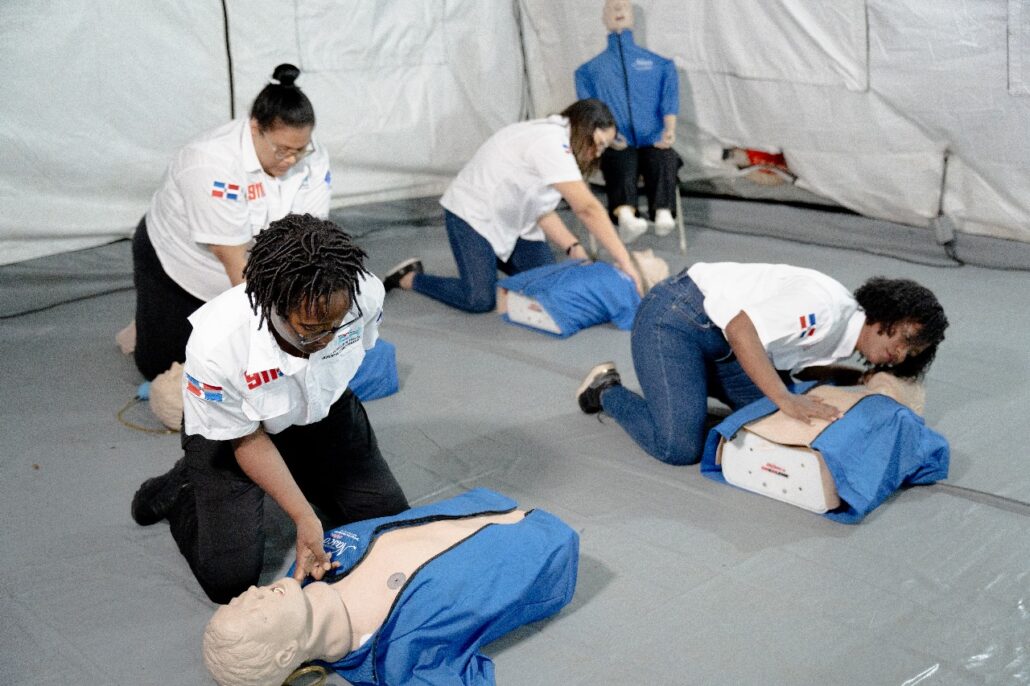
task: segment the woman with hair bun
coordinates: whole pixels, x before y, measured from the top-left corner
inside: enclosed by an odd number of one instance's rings
[[[328,216],[331,176],[328,153],[311,139],[316,117],[310,101],[295,83],[301,71],[290,63],[276,66],[270,83],[258,94],[247,117],[238,118],[194,139],[175,154],[145,216],[138,225],[133,240],[134,281],[137,293],[135,362],[141,373],[149,380],[185,358],[185,346],[191,330],[187,317],[203,304],[241,281],[247,253],[254,236],[284,215],[309,213],[323,219]]]
[[[487,312],[495,309],[497,269],[510,275],[555,262],[549,242],[573,259],[588,259],[588,253],[554,210],[563,198],[586,228],[612,256],[616,266],[632,279],[642,294],[640,278],[606,211],[583,180],[595,169],[601,154],[616,136],[615,120],[607,106],[596,99],[578,100],[558,115],[513,124],[500,129],[483,144],[450,185],[439,202],[444,208],[446,229],[459,274],[457,278],[424,275],[421,261],[413,258],[399,264],[384,276],[386,290],[398,287],[417,292],[467,312]]]

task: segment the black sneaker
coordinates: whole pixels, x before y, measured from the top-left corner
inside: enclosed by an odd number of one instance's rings
[[[410,272],[423,273],[424,269],[421,260],[417,258],[409,258],[389,270],[383,279],[385,290],[387,292],[399,287],[401,278]]]
[[[166,518],[176,505],[183,493],[190,484],[186,476],[186,470],[181,460],[171,470],[163,475],[146,480],[139,488],[132,499],[131,508],[131,515],[134,521],[141,526],[148,526],[156,523]]]
[[[613,362],[604,362],[592,368],[576,392],[576,396],[580,407],[583,412],[589,414],[595,414],[601,411],[601,393],[605,390],[616,385],[621,385],[621,378]]]

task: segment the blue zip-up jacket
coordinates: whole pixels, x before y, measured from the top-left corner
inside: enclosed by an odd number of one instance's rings
[[[585,264],[581,261],[566,261],[558,264],[545,265],[519,273],[498,282],[499,286],[537,300],[558,326],[561,335],[535,328],[531,330],[565,339],[584,328],[610,321],[623,330],[630,330],[641,299],[631,279],[611,265],[603,262]],[[513,323],[506,313],[504,320]]]
[[[571,600],[575,589],[578,563],[578,535],[560,519],[542,510],[531,510],[515,524],[490,524],[428,561],[406,581],[381,627],[361,647],[328,666],[355,685],[439,686],[445,684],[468,686],[491,686],[495,683],[493,662],[479,651],[481,647],[520,626],[555,614]],[[518,507],[512,499],[485,489],[476,489],[453,498],[391,516],[354,523],[328,532],[324,548],[340,566],[324,578],[329,582],[346,575],[363,558],[372,542],[382,533],[398,527],[413,526],[439,520],[509,512]]]
[[[950,458],[949,444],[943,436],[927,427],[920,416],[888,396],[876,394],[863,397],[839,419],[828,425],[811,444],[822,456],[832,476],[842,503],[841,507],[824,514],[829,519],[843,523],[856,524],[901,486],[931,484],[947,478]],[[720,466],[715,461],[720,438],[732,439],[744,425],[777,411],[776,405],[765,397],[736,411],[709,432],[701,464],[701,474],[714,480],[725,482]],[[795,385],[795,392],[807,391],[814,383]]]
[[[679,114],[679,84],[674,62],[640,47],[634,43],[632,31],[624,29],[621,33],[609,32],[607,49],[578,68],[574,74],[578,99],[597,98],[609,106],[616,120],[618,130],[632,147],[650,146],[660,140],[664,127],[663,116]]]

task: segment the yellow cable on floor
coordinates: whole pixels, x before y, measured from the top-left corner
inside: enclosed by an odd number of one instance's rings
[[[284,682],[283,686],[298,686],[297,679],[313,674],[319,675],[315,680],[302,685],[305,686],[322,686],[326,683],[328,675],[327,671],[321,666],[317,665],[310,665],[296,669]]]
[[[164,435],[169,434],[178,433],[177,431],[165,428],[161,429],[156,429],[147,427],[130,422],[123,417],[124,413],[137,403],[141,402],[140,397],[133,397],[119,410],[116,416],[119,422],[128,428],[148,433]]]

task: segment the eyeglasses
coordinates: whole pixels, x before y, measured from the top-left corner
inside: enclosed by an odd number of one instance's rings
[[[313,153],[315,150],[314,144],[310,141],[303,149],[298,149],[284,148],[276,145],[269,139],[264,131],[260,133],[272,150],[274,158],[278,161],[282,161],[292,157],[295,163]]]
[[[288,338],[292,337],[284,334],[288,330],[295,342],[303,346],[308,346],[319,342],[340,332],[360,320],[364,316],[360,306],[355,303],[357,314],[352,318],[335,327],[311,334],[303,335],[298,332],[289,321],[281,316],[274,308],[271,313],[273,325],[281,334]]]

